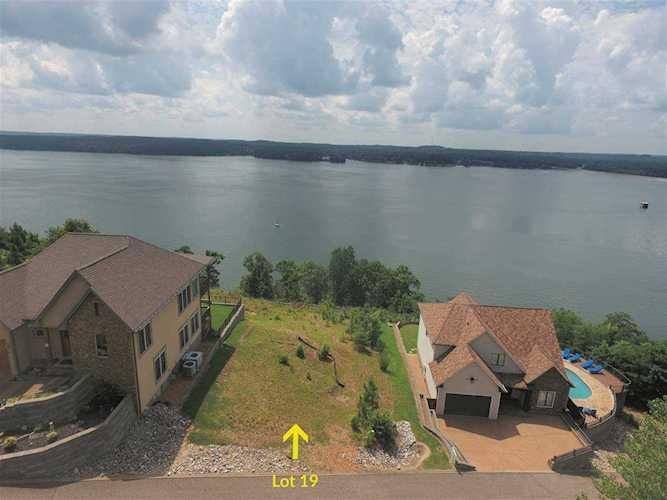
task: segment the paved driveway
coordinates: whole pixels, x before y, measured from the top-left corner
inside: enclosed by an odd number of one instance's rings
[[[500,415],[496,421],[483,417],[459,416],[449,416],[437,420],[442,431],[457,444],[469,462],[476,466],[478,471],[550,471],[548,460],[555,456],[583,446],[577,437],[558,416],[522,416]]]

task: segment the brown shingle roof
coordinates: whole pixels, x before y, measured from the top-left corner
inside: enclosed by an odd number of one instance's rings
[[[190,254],[177,252],[178,254],[204,265],[208,265],[212,263],[214,261],[214,257],[209,256],[205,255],[195,254]]]
[[[454,349],[445,357],[439,360],[434,361],[429,364],[436,385],[440,385],[457,372],[473,363],[478,365],[487,375],[493,381],[505,392],[507,392],[503,384],[493,372],[488,367],[475,351],[467,344],[462,344]]]
[[[492,306],[477,304],[469,294],[461,293],[449,302],[440,304],[418,304],[431,343],[457,346],[450,354],[438,363],[431,363],[434,379],[445,379],[456,371],[458,366],[467,355],[459,347],[469,344],[472,340],[487,332],[493,336],[525,372],[524,379],[528,384],[553,367],[566,378],[561,355],[550,311],[545,309]],[[451,362],[454,368],[443,368]],[[454,359],[449,358],[458,351]]]
[[[179,254],[163,249],[130,236],[68,233],[23,265],[0,273],[0,320],[11,329],[18,327],[24,319],[36,319],[73,273],[78,273],[88,282],[95,293],[133,330],[137,329],[184,286],[204,265]]]

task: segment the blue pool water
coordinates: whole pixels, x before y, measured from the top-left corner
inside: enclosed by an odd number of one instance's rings
[[[577,399],[583,399],[587,398],[591,396],[592,392],[588,385],[574,372],[566,368],[566,374],[569,380],[575,387],[570,388],[569,393],[570,398]]]

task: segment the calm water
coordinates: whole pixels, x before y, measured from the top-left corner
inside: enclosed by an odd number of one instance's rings
[[[0,151],[0,225],[16,221],[37,232],[70,216],[83,216],[104,232],[129,233],[171,249],[189,243],[195,250],[218,249],[226,254],[222,284],[229,287],[238,284],[243,256],[258,249],[275,261],[285,258],[327,261],[330,250],[339,245],[352,244],[360,255],[394,265],[404,262],[417,274],[427,295],[443,299],[465,289],[482,302],[527,306],[564,307],[573,308],[592,320],[600,320],[607,311],[629,311],[653,337],[667,337],[667,182],[658,179],[578,171],[522,171],[488,168],[424,168],[351,162],[344,165],[297,163],[246,158],[144,157],[140,156]],[[651,202],[649,211],[639,209],[641,199]]]

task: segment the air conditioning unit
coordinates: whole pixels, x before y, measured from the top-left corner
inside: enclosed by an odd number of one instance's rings
[[[198,370],[196,362],[192,360],[187,360],[183,362],[182,367],[184,374],[189,377],[193,377],[196,376]]]
[[[204,357],[203,352],[195,351],[189,351],[184,354],[182,360],[186,361],[190,360],[196,362],[197,370],[201,369],[203,363]]]

